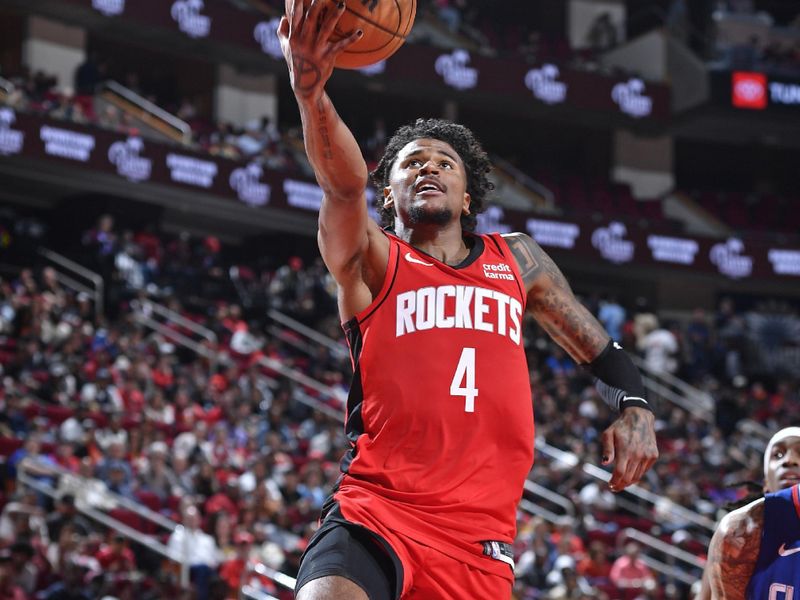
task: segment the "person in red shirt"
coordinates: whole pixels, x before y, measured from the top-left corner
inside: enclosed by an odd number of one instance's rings
[[[118,533],[112,533],[109,543],[101,545],[95,556],[104,571],[115,573],[128,573],[136,570],[136,560],[132,550],[128,547],[126,537]]]
[[[236,556],[223,562],[220,568],[220,577],[228,585],[228,591],[227,598],[238,598],[243,579],[246,573],[248,563],[251,549],[254,539],[250,533],[244,532],[237,532],[234,536],[234,542],[236,550]]]
[[[319,215],[318,242],[323,261],[337,284],[339,315],[349,343],[354,374],[348,400],[346,432],[350,447],[341,464],[342,475],[324,510],[322,526],[310,541],[301,562],[296,587],[298,600],[359,600],[457,598],[510,598],[512,589],[517,506],[534,458],[534,428],[530,378],[523,340],[523,315],[530,314],[568,354],[597,378],[601,394],[620,416],[602,435],[603,464],[616,464],[608,485],[616,492],[638,481],[658,458],[653,419],[638,371],[626,353],[573,294],[564,275],[531,236],[521,233],[479,235],[474,232],[491,190],[490,160],[471,131],[461,125],[438,119],[419,120],[394,132],[372,177],[379,191],[376,203],[380,224],[369,217],[366,194],[369,174],[359,146],[324,90],[338,54],[360,37],[356,31],[337,42],[334,32],[347,6],[320,0],[293,0],[277,30],[303,125],[305,149],[323,193]]]
[[[655,590],[656,582],[654,575],[640,557],[640,546],[634,542],[628,542],[624,548],[624,554],[615,560],[610,571],[610,580],[616,587],[622,590]]]
[[[608,557],[608,551],[606,545],[598,539],[590,543],[587,556],[582,559],[578,564],[576,569],[578,574],[584,576],[590,584],[595,585],[608,584],[612,565]]]

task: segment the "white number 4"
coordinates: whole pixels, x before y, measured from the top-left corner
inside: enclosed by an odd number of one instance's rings
[[[465,396],[465,412],[472,413],[475,409],[475,399],[478,395],[478,390],[475,386],[475,348],[464,348],[461,354],[450,388],[450,394],[453,396]]]

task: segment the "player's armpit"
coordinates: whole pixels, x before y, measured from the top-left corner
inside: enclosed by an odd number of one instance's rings
[[[504,236],[516,260],[522,275],[527,294],[527,309],[554,340],[568,352],[573,359],[580,363],[589,363],[601,353],[610,339],[602,326],[594,317],[575,297],[565,277],[553,261],[529,235],[516,233]]]
[[[762,498],[725,516],[720,523],[711,541],[708,558],[703,577],[703,590],[700,597],[715,600],[745,600],[745,593],[753,572],[759,554],[761,534],[763,526],[764,502]]]

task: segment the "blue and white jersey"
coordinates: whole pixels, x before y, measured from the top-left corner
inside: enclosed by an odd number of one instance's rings
[[[756,566],[747,589],[747,600],[800,600],[800,483],[772,494],[765,494],[764,517],[760,550]]]

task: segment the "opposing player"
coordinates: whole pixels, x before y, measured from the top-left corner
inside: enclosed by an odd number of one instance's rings
[[[639,376],[630,359],[574,297],[563,275],[536,243],[525,234],[477,236],[471,232],[491,186],[487,178],[490,163],[469,129],[439,120],[420,121],[395,133],[373,177],[383,193],[380,208],[386,231],[369,218],[366,204],[367,168],[354,137],[338,115],[324,89],[338,52],[358,38],[358,32],[336,44],[329,37],[344,7],[325,0],[295,0],[278,31],[301,115],[307,153],[324,194],[319,220],[318,240],[322,257],[337,282],[339,311],[349,341],[354,370],[345,429],[352,447],[341,463],[343,473],[324,511],[321,527],[309,543],[298,574],[297,597],[301,600],[342,600],[510,598],[512,585],[516,507],[533,460],[534,425],[529,376],[522,339],[522,315],[526,309],[575,360],[588,366],[599,379],[606,398],[622,414],[603,435],[604,464],[616,463],[609,484],[617,492],[638,481],[657,458],[653,421]]]
[[[700,594],[696,600],[791,600],[800,590],[800,455],[800,427],[788,427],[777,432],[768,443],[764,456],[765,496],[723,517],[712,539]]]

